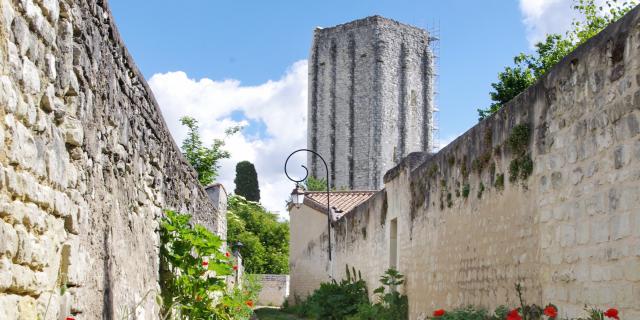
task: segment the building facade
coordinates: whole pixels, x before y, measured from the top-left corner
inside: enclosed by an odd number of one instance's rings
[[[433,121],[433,56],[429,47],[430,38],[427,31],[378,16],[374,16],[329,28],[319,28],[315,30],[309,65],[308,147],[320,153],[327,161],[332,187],[356,190],[376,190],[382,187],[382,177],[386,171],[396,165],[400,159],[412,152],[419,151],[429,151],[433,144],[432,133]],[[310,155],[307,161],[312,175],[318,178],[324,178],[326,174],[323,164],[315,157]]]

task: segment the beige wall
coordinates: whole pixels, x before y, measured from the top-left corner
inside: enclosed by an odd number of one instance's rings
[[[415,169],[406,161],[387,174],[385,189],[335,223],[335,269],[337,279],[343,276],[345,263],[361,270],[371,289],[378,286],[378,278],[389,265],[389,221],[398,218],[399,271],[406,275],[406,284],[401,290],[409,295],[411,319],[422,319],[436,308],[448,308],[470,304],[492,308],[500,304],[516,305],[515,283],[520,282],[526,289],[526,298],[530,303],[543,304],[551,302],[559,305],[562,315],[577,316],[586,304],[601,307],[617,306],[625,319],[640,319],[640,177],[640,9],[635,9],[623,19],[583,45],[557,65],[542,79],[508,104],[494,116],[480,123]],[[302,255],[292,257],[291,294],[299,294],[319,285],[318,279],[305,276],[322,272],[321,268],[327,266],[323,234],[310,241]],[[527,123],[532,129],[527,151],[533,160],[533,174],[525,180],[509,182],[509,168],[514,156],[505,143],[515,125]],[[493,186],[498,174],[504,174],[504,190]],[[471,188],[468,198],[456,195],[466,183]],[[481,182],[486,189],[479,195]]]
[[[289,262],[291,281],[297,283],[297,290],[295,294],[291,294],[290,301],[293,302],[296,294],[300,298],[306,297],[308,293],[314,290],[319,282],[328,280],[328,272],[329,266],[322,262],[312,261],[305,258],[299,258],[308,256],[310,252],[314,252],[326,256],[328,252],[327,246],[328,242],[325,234],[324,240],[317,244],[311,240],[317,238],[327,230],[327,215],[313,209],[305,205],[301,205],[300,207],[292,206],[289,211],[290,217],[290,245],[289,249],[290,253]]]
[[[289,286],[290,280],[289,275],[265,274],[257,275],[262,288],[258,296],[257,305],[264,306],[282,306],[282,305],[289,295]]]

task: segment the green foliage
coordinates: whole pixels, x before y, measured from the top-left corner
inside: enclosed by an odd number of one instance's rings
[[[499,190],[503,190],[504,188],[504,174],[502,173],[498,174],[497,173],[494,183],[494,187]]]
[[[171,318],[192,319],[248,319],[251,313],[251,309],[243,299],[254,297],[256,293],[255,288],[245,288],[242,295],[237,293],[236,288],[228,289],[224,278],[232,274],[232,261],[221,250],[222,240],[202,226],[198,224],[191,226],[190,215],[167,210],[160,223],[161,255],[161,280],[163,313]]]
[[[479,199],[481,198],[483,193],[485,189],[484,183],[480,182],[477,194],[477,198]]]
[[[404,320],[409,319],[408,312],[408,299],[406,295],[402,295],[396,291],[396,287],[404,283],[403,276],[397,271],[393,269],[388,269],[380,280],[382,286],[373,291],[377,297],[377,302],[373,304],[361,304],[358,309],[358,313],[347,319],[354,320]]]
[[[209,147],[205,147],[200,137],[198,123],[194,118],[185,116],[180,119],[181,124],[188,128],[187,136],[182,143],[182,152],[198,174],[198,179],[202,185],[208,185],[214,181],[218,174],[219,164],[219,160],[231,157],[229,152],[223,149],[225,143],[223,139],[214,139],[213,144]],[[225,131],[227,137],[236,133],[242,128],[240,127],[233,127]]]
[[[437,174],[438,170],[438,165],[434,163],[428,168],[427,174],[428,178],[432,178]]]
[[[317,179],[312,176],[308,176],[306,180],[305,181],[305,190],[308,191],[326,191],[327,187],[327,183],[325,179]]]
[[[531,131],[530,125],[526,123],[522,123],[515,126],[512,130],[506,141],[506,143],[511,153],[517,156],[520,156],[526,153],[530,139]]]
[[[236,187],[234,191],[235,194],[245,197],[247,200],[256,202],[260,201],[260,192],[257,174],[255,167],[251,162],[247,161],[242,161],[236,164],[236,176],[234,180]]]
[[[365,281],[355,269],[350,270],[346,265],[346,278],[338,283],[334,280],[328,283],[322,283],[304,302],[295,297],[295,306],[285,305],[285,311],[314,319],[353,320],[401,320],[408,319],[408,300],[406,296],[398,293],[395,288],[404,283],[403,275],[393,269],[388,269],[380,279],[382,286],[375,290],[376,302],[370,304]]]
[[[511,160],[509,167],[509,179],[511,183],[515,182],[519,179],[521,180],[525,180],[532,174],[533,170],[533,162],[529,154],[517,157]]]
[[[479,119],[484,119],[497,111],[506,103],[522,92],[578,46],[601,31],[608,25],[622,17],[636,5],[635,1],[625,1],[621,3],[617,0],[605,1],[606,7],[597,5],[595,0],[574,0],[574,8],[584,20],[573,20],[572,27],[565,35],[549,34],[544,41],[536,44],[534,54],[527,55],[522,53],[514,58],[514,66],[506,67],[504,71],[498,74],[498,81],[490,86],[495,90],[489,94],[493,103],[486,109],[478,109]]]
[[[479,120],[483,120],[485,118],[498,111],[504,103],[508,102],[536,81],[532,73],[529,69],[523,68],[518,64],[518,60],[516,57],[514,61],[517,65],[514,67],[506,67],[504,71],[498,74],[498,82],[490,84],[494,90],[494,91],[490,93],[490,97],[493,102],[487,109],[477,109],[479,116]]]
[[[462,195],[464,198],[468,198],[470,191],[470,185],[468,184],[464,184],[462,190]]]
[[[357,313],[359,305],[369,303],[367,290],[365,281],[360,277],[356,277],[355,268],[352,276],[347,265],[346,267],[346,278],[340,281],[339,283],[334,280],[328,283],[323,283],[310,295],[305,303],[310,312],[311,316],[316,319],[329,319],[338,320],[347,319],[347,316],[353,315]]]
[[[241,241],[244,246],[240,249],[246,272],[256,274],[288,274],[289,230],[288,222],[278,221],[277,215],[268,211],[258,203],[249,201],[237,194],[228,198],[227,225],[227,241],[231,244]]]

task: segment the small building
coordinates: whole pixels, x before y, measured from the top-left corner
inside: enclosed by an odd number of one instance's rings
[[[328,227],[327,210],[327,192],[306,192],[303,203],[298,206],[291,204],[289,208],[290,220],[290,249],[289,263],[291,279],[290,299],[301,298],[305,297],[322,283],[329,280],[329,274],[325,271],[314,272],[313,270],[331,270],[326,256],[318,256],[316,260],[310,261],[307,254],[313,241],[326,232]],[[329,194],[332,212],[332,222],[340,219],[345,213],[350,211],[374,195],[377,191],[334,191]],[[324,252],[328,253],[328,240],[317,244],[325,247]]]

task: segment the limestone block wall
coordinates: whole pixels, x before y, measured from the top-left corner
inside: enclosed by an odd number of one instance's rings
[[[120,319],[133,312],[140,319],[155,319],[159,315],[154,296],[158,289],[158,218],[165,207],[195,214],[195,220],[218,232],[224,231],[225,221],[213,207],[170,135],[151,92],[120,39],[107,4],[103,1],[45,0],[0,0],[0,319],[61,319],[73,315],[77,319]]]
[[[406,155],[415,151],[428,151],[433,144],[431,133],[433,106],[433,58],[429,46],[429,35],[427,31],[378,16],[374,16],[327,28],[317,28],[314,32],[309,68],[308,147],[320,153],[328,163],[332,187],[356,190],[378,190],[383,186],[383,173],[394,166]],[[326,174],[323,163],[310,154],[307,162],[313,176],[323,178]]]
[[[289,295],[289,275],[262,274],[257,276],[262,287],[258,297],[257,305],[266,306],[281,306]]]
[[[422,319],[436,308],[449,308],[471,304],[492,308],[501,304],[516,305],[515,283],[523,284],[527,301],[541,305],[552,302],[558,305],[563,316],[579,316],[585,304],[603,308],[614,306],[620,309],[623,319],[640,319],[640,181],[640,8],[636,9],[571,53],[534,85],[517,97],[496,114],[475,126],[448,146],[416,167],[409,157],[385,176],[385,188],[370,200],[347,214],[335,224],[334,277],[343,278],[345,263],[360,270],[371,288],[378,286],[378,277],[392,264],[406,276],[406,284],[400,289],[409,296],[411,319]],[[294,272],[325,273],[330,269],[317,270],[327,264],[325,235],[310,240],[305,251],[292,259],[291,264],[313,266],[308,270],[292,269],[291,295],[307,292],[319,284],[297,283]],[[392,234],[393,224],[397,231],[397,258],[394,262]],[[516,168],[519,174],[511,180]]]

